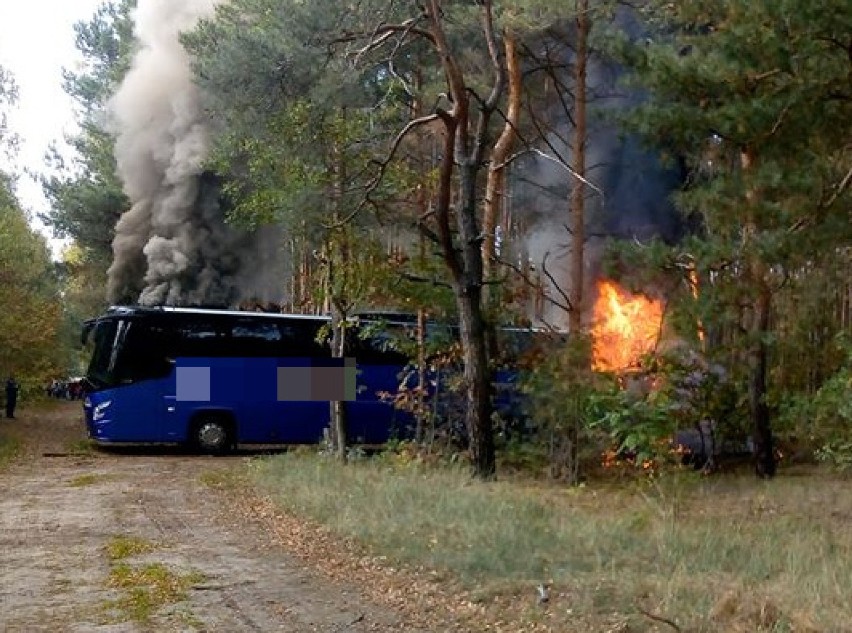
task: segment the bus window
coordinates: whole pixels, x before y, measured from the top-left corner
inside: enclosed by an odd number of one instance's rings
[[[195,319],[193,320],[184,320],[176,324],[175,329],[176,347],[175,356],[208,357],[228,355],[225,333],[219,328],[217,323],[211,319]]]
[[[111,362],[118,326],[118,321],[114,319],[96,321],[89,340],[92,347],[92,354],[87,373],[87,377],[95,386],[102,387],[114,384],[111,369]]]
[[[230,329],[230,338],[228,345],[233,356],[278,356],[281,348],[282,335],[276,323],[264,322],[245,318],[233,323]]]
[[[319,322],[309,320],[281,323],[279,326],[282,337],[281,346],[281,356],[298,357],[314,357],[325,358],[330,357],[330,347],[317,341],[317,337],[321,326]]]
[[[162,327],[157,324],[140,320],[129,320],[127,324],[120,351],[114,371],[115,381],[128,384],[142,380],[166,377],[171,371],[171,364],[168,359],[167,347],[168,343],[168,332]]]
[[[235,340],[248,340],[279,341],[282,339],[281,332],[275,323],[266,323],[247,321],[243,321],[234,325],[231,330],[231,337]]]
[[[352,333],[348,341],[349,348],[359,361],[365,364],[386,365],[396,365],[403,366],[409,363],[409,357],[403,352],[406,342],[399,332],[377,329],[375,330],[366,330],[361,333]]]

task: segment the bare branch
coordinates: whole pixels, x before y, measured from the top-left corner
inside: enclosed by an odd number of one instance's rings
[[[565,301],[569,312],[573,311],[573,307],[569,297],[552,275],[547,269],[546,264],[548,258],[550,254],[549,250],[545,254],[542,261],[542,271],[551,283],[553,287]]]
[[[453,132],[457,135],[461,146],[453,142],[454,152],[466,152],[468,117],[468,103],[463,74],[450,47],[448,39],[442,25],[442,14],[439,0],[428,0],[428,16],[432,24],[433,42],[439,55],[444,72],[450,87],[450,95],[453,105],[451,112],[447,114],[454,119]]]
[[[831,206],[845,191],[850,186],[850,182],[852,182],[852,168],[850,168],[846,175],[836,187],[834,192],[827,202],[821,206],[826,207]]]
[[[483,28],[493,73],[493,80],[490,93],[484,102],[480,101],[481,109],[474,140],[472,162],[477,163],[481,161],[489,125],[489,120],[497,105],[504,88],[506,81],[505,74],[501,60],[494,27],[492,4],[488,2],[482,2],[482,10]]]
[[[385,160],[379,162],[379,172],[365,185],[365,194],[363,198],[353,211],[340,221],[333,224],[324,227],[330,229],[338,228],[350,222],[367,204],[371,204],[370,195],[374,192],[381,182],[385,175],[389,166],[392,162],[403,140],[413,129],[441,118],[439,113],[436,113],[418,118],[411,121],[403,128],[395,138],[393,143]]]
[[[662,623],[667,625],[671,627],[678,633],[680,633],[682,629],[673,621],[667,618],[660,616],[654,614],[637,605],[637,609],[641,614],[650,619],[656,622]]]
[[[526,285],[537,290],[540,289],[540,284],[533,280],[516,265],[511,262],[507,261],[495,256],[494,261],[503,266],[515,272]],[[569,302],[564,304],[547,294],[545,294],[545,299],[552,304],[568,313],[572,310]],[[567,300],[563,292],[562,296]]]
[[[550,155],[540,149],[534,148],[530,148],[523,153],[534,153],[547,160],[554,162],[562,167],[572,176],[593,190],[600,195],[602,199],[605,199],[604,191],[584,177],[577,173],[568,165],[560,159]]]
[[[432,285],[437,287],[452,288],[450,284],[434,277],[430,278],[406,272],[402,272],[399,276],[403,279],[410,281],[422,283],[429,283]]]
[[[367,43],[356,53],[357,57],[377,48],[395,34],[400,33],[407,35],[414,35],[426,39],[435,45],[434,35],[429,31],[414,26],[423,16],[419,16],[405,21],[399,24],[379,24],[376,29],[369,32],[350,32],[328,41],[328,47],[338,44],[352,43],[360,40],[367,39]]]

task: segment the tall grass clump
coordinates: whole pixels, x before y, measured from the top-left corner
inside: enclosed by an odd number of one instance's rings
[[[20,453],[22,446],[20,439],[14,436],[3,434],[5,435],[0,435],[0,469],[7,467]]]
[[[703,630],[782,630],[814,624],[817,630],[846,630],[852,610],[852,531],[847,528],[852,514],[852,493],[844,481],[821,475],[810,478],[781,478],[769,483],[729,476],[709,480],[690,475],[621,485],[591,485],[577,489],[520,481],[473,482],[465,469],[366,461],[346,466],[313,455],[285,454],[252,463],[251,477],[286,511],[326,525],[333,533],[356,540],[372,553],[393,561],[450,573],[479,594],[510,591],[525,595],[541,582],[551,586],[553,595],[569,596],[572,613],[637,615],[637,604]]]

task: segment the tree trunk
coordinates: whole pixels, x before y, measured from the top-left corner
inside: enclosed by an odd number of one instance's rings
[[[341,400],[334,400],[329,402],[330,426],[330,437],[331,449],[342,463],[347,463],[347,423],[345,402]],[[345,347],[345,325],[346,315],[340,310],[339,303],[333,296],[330,302],[331,310],[331,325],[332,331],[331,354],[333,358],[344,359]],[[334,288],[333,267],[334,263],[329,259],[329,287]]]
[[[766,278],[767,273],[765,264],[753,250],[754,246],[750,244],[757,230],[754,218],[754,207],[758,202],[758,192],[753,186],[746,191],[747,219],[744,229],[744,251],[750,259],[748,266],[748,272],[755,297],[753,302],[749,336],[748,400],[753,432],[754,453],[756,474],[764,478],[770,478],[775,475],[776,469],[770,414],[766,399],[767,390],[766,381],[768,353],[767,342],[771,304],[771,291]],[[747,148],[741,152],[741,165],[743,172],[748,173],[754,170],[755,155]]]
[[[586,87],[588,54],[587,43],[590,26],[588,15],[588,0],[577,0],[577,33],[576,56],[574,67],[574,116],[575,124],[573,136],[572,169],[575,175],[575,181],[571,189],[569,211],[569,226],[571,234],[570,280],[569,295],[570,303],[569,330],[572,334],[582,332],[583,323],[585,271],[584,267],[585,225],[585,185],[577,176],[585,178],[587,127],[586,121],[587,95]]]
[[[476,221],[476,165],[466,164],[460,167],[460,207],[457,217],[464,268],[458,280],[453,284],[458,308],[465,369],[464,374],[467,397],[465,417],[466,428],[469,436],[471,458],[475,475],[485,480],[495,475],[496,465],[492,420],[491,384],[487,348],[487,329],[482,307],[482,284],[483,276],[481,246],[477,238],[479,233]]]
[[[492,4],[490,0],[480,1],[484,32],[495,72],[491,94],[479,107],[479,120],[473,132],[469,93],[464,75],[443,29],[443,13],[440,0],[429,0],[424,6],[431,24],[435,48],[440,57],[451,95],[452,107],[450,111],[439,109],[438,114],[445,128],[435,204],[436,238],[440,244],[443,258],[450,272],[460,321],[460,334],[465,366],[464,375],[467,394],[467,408],[465,416],[474,475],[481,478],[492,478],[495,471],[495,454],[491,412],[491,385],[489,373],[485,320],[482,307],[483,268],[482,239],[477,214],[477,172],[482,163],[490,117],[502,92],[504,72],[500,64],[493,27]],[[451,207],[455,207],[457,241],[450,228]],[[452,204],[454,176],[458,171],[458,192],[456,204]]]
[[[776,472],[776,466],[769,408],[766,402],[766,380],[768,352],[765,338],[769,332],[769,320],[771,304],[771,291],[762,279],[758,282],[757,296],[753,306],[752,325],[750,329],[749,374],[748,389],[749,408],[752,420],[755,457],[755,467],[757,475],[764,478],[772,478]]]
[[[496,250],[496,230],[501,209],[506,196],[506,168],[504,164],[508,159],[512,150],[520,117],[522,89],[522,75],[517,53],[517,45],[514,36],[507,30],[504,34],[504,48],[506,59],[508,79],[508,101],[505,124],[491,154],[487,176],[483,216],[483,240],[482,244],[483,274],[485,280],[490,281],[493,276],[493,267]],[[483,299],[487,307],[492,303],[491,293],[486,286],[483,291]]]
[[[422,307],[417,310],[417,349],[418,389],[416,399],[416,421],[415,440],[418,445],[422,445],[425,438],[425,424],[426,420],[425,401],[425,396],[427,384],[425,348],[425,332],[426,322],[424,309]]]

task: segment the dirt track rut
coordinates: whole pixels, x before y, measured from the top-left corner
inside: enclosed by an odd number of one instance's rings
[[[18,420],[1,420],[0,434],[23,438],[23,455],[0,472],[0,631],[224,631],[314,631],[348,633],[409,630],[401,615],[362,596],[356,587],[335,584],[304,567],[254,525],[231,512],[224,497],[201,482],[203,473],[234,467],[243,457],[209,458],[166,451],[80,454],[73,448],[83,437],[78,405],[64,404],[44,410],[24,411]],[[129,591],[109,586],[110,573],[119,562],[138,567],[158,562],[176,576],[196,575],[185,600],[164,605],[147,620],[135,619],[113,604]],[[154,548],[118,562],[107,554],[107,544],[129,539],[140,539]]]

